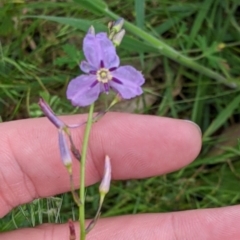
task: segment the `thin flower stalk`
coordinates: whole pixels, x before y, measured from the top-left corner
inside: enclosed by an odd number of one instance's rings
[[[86,239],[85,220],[85,175],[87,151],[88,143],[89,139],[90,131],[93,121],[92,122],[94,108],[94,104],[92,104],[89,109],[89,112],[86,127],[84,135],[82,150],[82,154],[80,164],[81,162],[80,177],[80,186],[79,193],[81,204],[79,208],[79,213],[80,231],[80,238],[81,240],[85,240]]]

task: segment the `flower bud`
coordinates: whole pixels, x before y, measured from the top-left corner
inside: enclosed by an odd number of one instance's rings
[[[114,21],[110,21],[107,26],[108,26],[108,29],[111,30],[114,24]]]
[[[58,134],[59,139],[59,143],[60,155],[63,163],[67,169],[70,175],[71,173],[72,175],[72,159],[70,153],[69,148],[67,144],[66,137],[66,133],[63,129],[59,129]]]
[[[58,118],[57,117],[52,110],[48,104],[41,98],[40,98],[38,103],[41,109],[47,118],[58,128],[64,128],[66,125]]]
[[[103,178],[99,187],[99,190],[100,194],[104,194],[103,195],[107,194],[110,188],[111,176],[111,164],[110,159],[106,154],[105,160],[104,173]]]
[[[124,19],[123,18],[119,18],[118,20],[114,22],[111,28],[111,31],[114,31],[116,33],[120,32],[122,28],[124,23]]]
[[[95,35],[95,30],[93,26],[90,26],[89,30],[88,31],[89,34]]]
[[[121,43],[126,31],[124,30],[126,29],[123,29],[117,33],[113,36],[112,41],[115,46],[119,46]]]

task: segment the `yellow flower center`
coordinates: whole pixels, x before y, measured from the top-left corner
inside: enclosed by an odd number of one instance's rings
[[[98,70],[96,76],[97,74],[97,80],[102,83],[108,83],[112,78],[112,76],[109,70],[105,68],[102,68]]]

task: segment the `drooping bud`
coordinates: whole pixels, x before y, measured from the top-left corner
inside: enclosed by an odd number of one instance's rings
[[[69,130],[69,128],[76,128],[81,126],[85,124],[87,122],[80,123],[82,124],[77,124],[67,125],[56,116],[48,104],[41,98],[39,100],[39,105],[41,109],[47,118],[58,128],[59,132],[65,132],[61,134],[67,135],[70,141],[71,148],[73,155],[77,158],[75,159],[80,160],[80,156],[81,157],[78,149],[76,148],[72,139],[71,133]]]
[[[124,36],[126,32],[125,29],[123,29],[117,33],[113,36],[112,41],[115,46],[119,46],[121,43]]]
[[[111,164],[110,159],[106,154],[105,161],[103,178],[99,187],[100,197],[98,209],[95,216],[92,221],[91,221],[86,229],[86,233],[88,233],[93,229],[97,222],[101,214],[101,210],[102,206],[105,196],[108,192],[110,188],[111,176]]]
[[[114,31],[116,33],[120,32],[122,28],[124,23],[124,19],[123,18],[119,18],[118,20],[114,22],[111,28],[111,31]]]
[[[59,129],[58,134],[59,139],[59,143],[60,155],[63,163],[67,169],[70,175],[72,174],[72,159],[70,153],[69,148],[67,144],[66,137],[67,137],[66,133],[63,129]]]
[[[99,187],[99,190],[100,194],[104,194],[103,195],[107,194],[110,188],[111,176],[111,164],[109,156],[106,155],[105,160],[104,173],[103,178]]]
[[[95,35],[95,30],[93,26],[90,26],[89,30],[88,31],[89,34]]]
[[[66,125],[58,118],[57,117],[52,110],[48,104],[41,98],[40,98],[38,103],[41,109],[47,118],[58,128],[64,128]]]

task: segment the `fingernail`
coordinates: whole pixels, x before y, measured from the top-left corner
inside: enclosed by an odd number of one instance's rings
[[[200,126],[199,128],[199,124],[198,126],[195,122],[188,120],[183,120],[190,123],[194,125],[198,130],[200,134],[201,136],[202,134],[202,132]]]

